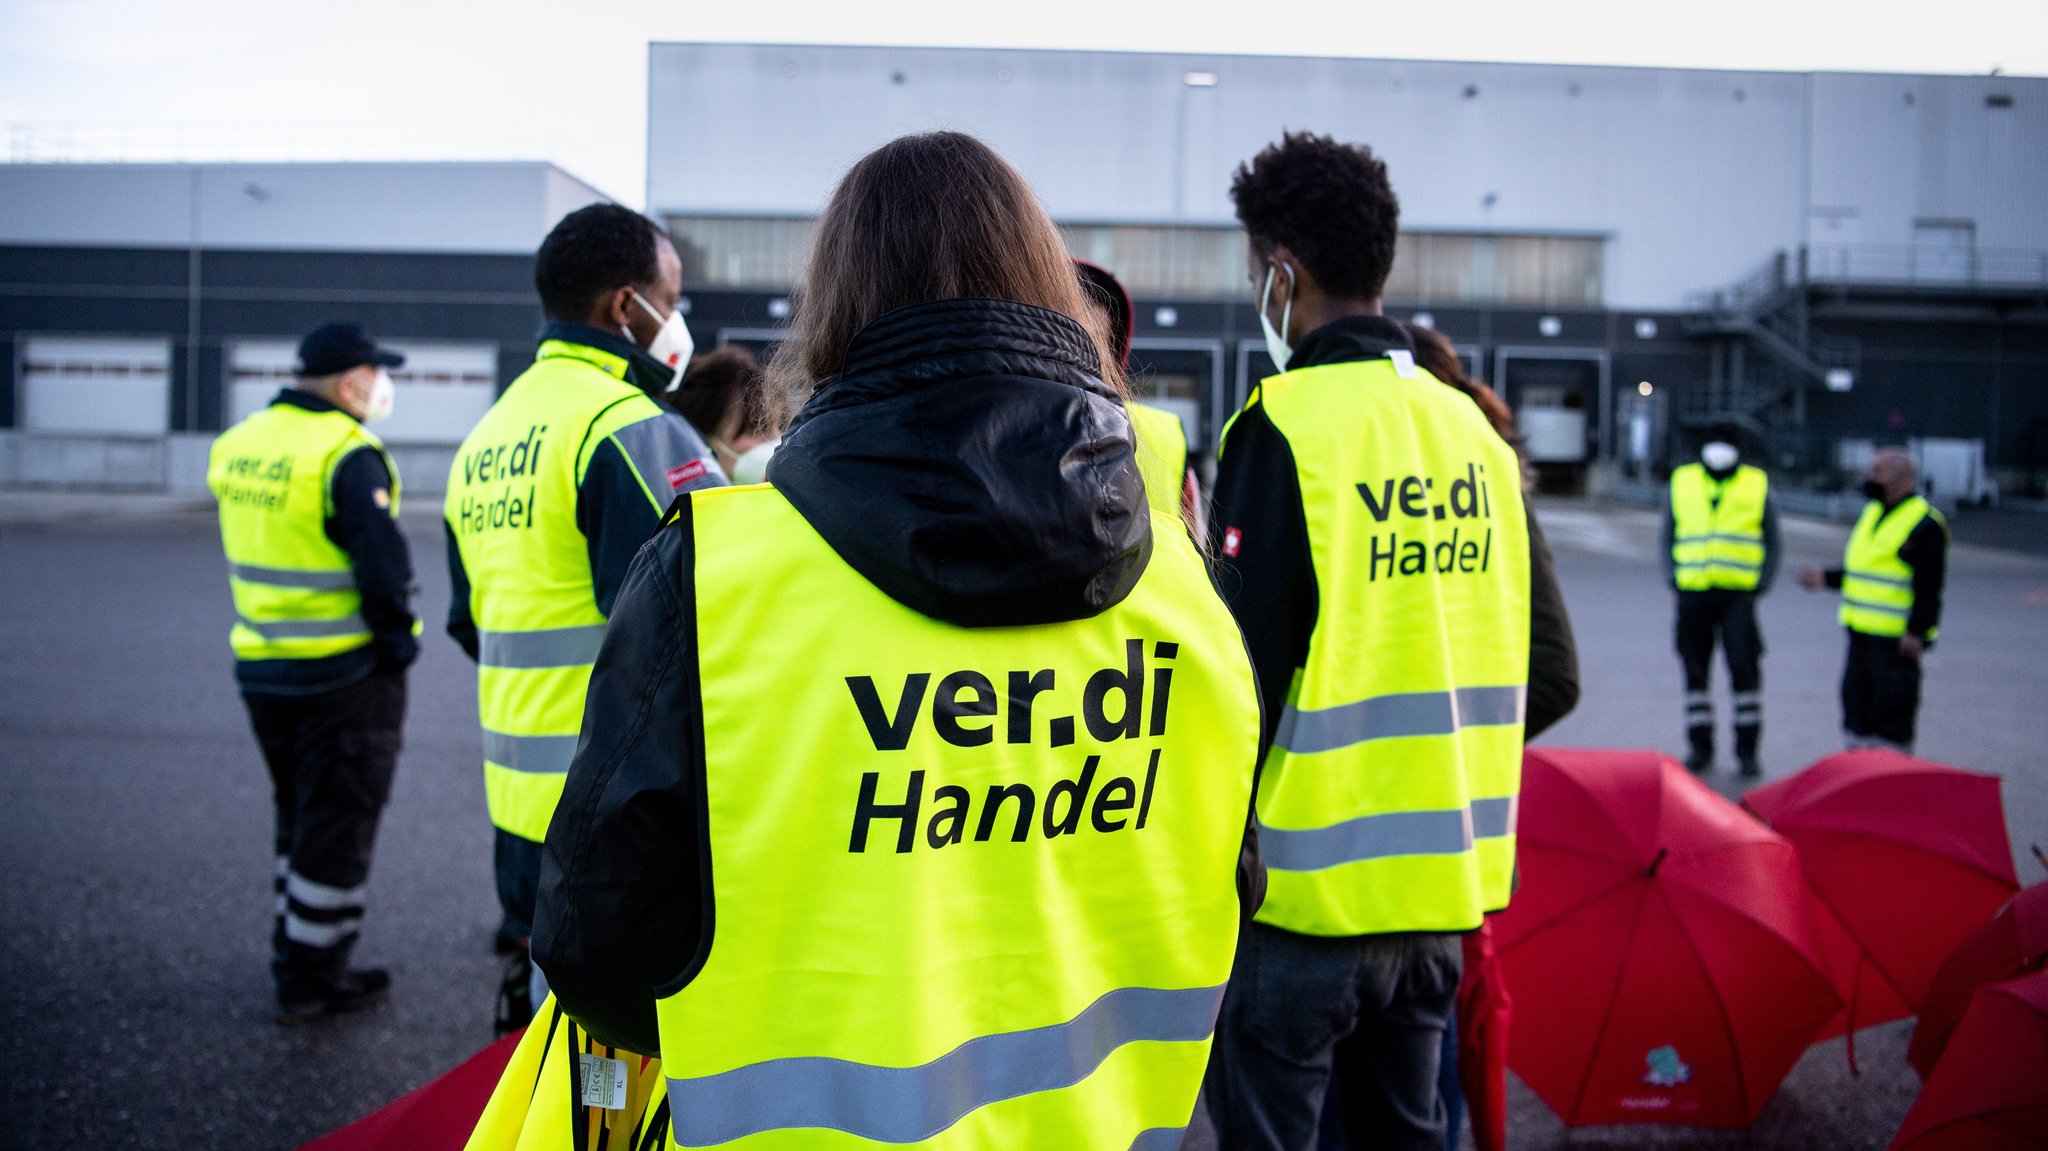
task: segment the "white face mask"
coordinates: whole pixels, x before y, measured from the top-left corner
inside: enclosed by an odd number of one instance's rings
[[[738,455],[732,468],[730,478],[734,484],[741,485],[765,482],[765,472],[769,461],[779,445],[779,439],[759,442]]]
[[[1704,444],[1701,450],[1701,460],[1708,469],[1715,471],[1726,471],[1736,466],[1740,458],[1738,447],[1723,441],[1714,441]]]
[[[395,403],[395,391],[393,382],[385,369],[379,367],[376,371],[366,403],[362,422],[366,424],[378,423],[391,417]]]
[[[1268,271],[1261,294],[1259,317],[1267,352],[1277,369],[1284,372],[1292,353],[1291,346],[1286,342],[1285,332],[1290,322],[1294,277],[1291,267],[1287,268],[1289,295],[1284,305],[1280,327],[1277,331],[1267,315],[1267,310],[1276,270],[1286,265],[1269,264]]]
[[[664,391],[673,392],[679,387],[685,370],[694,352],[694,341],[679,312],[672,312],[663,318],[637,291],[632,291],[632,298],[649,316],[662,325],[652,341],[645,349],[649,355],[669,366],[673,374]],[[626,337],[633,339],[629,329]]]

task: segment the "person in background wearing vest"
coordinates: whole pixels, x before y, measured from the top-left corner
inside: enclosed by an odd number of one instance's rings
[[[662,396],[662,401],[682,415],[711,447],[724,474],[734,484],[762,483],[767,462],[778,445],[785,418],[785,402],[778,390],[769,386],[764,370],[744,347],[732,344],[692,358],[679,388]]]
[[[1779,527],[1766,473],[1741,461],[1738,429],[1724,424],[1711,430],[1698,460],[1673,469],[1662,522],[1662,554],[1665,576],[1677,593],[1676,646],[1684,672],[1686,726],[1690,746],[1685,765],[1695,773],[1709,771],[1715,760],[1715,725],[1711,669],[1717,637],[1724,651],[1732,682],[1737,762],[1742,776],[1754,778],[1762,774],[1758,753],[1762,724],[1761,661],[1764,645],[1756,614],[1756,600],[1770,590],[1780,558]]]
[[[1135,432],[1141,473],[1145,478],[1149,504],[1157,510],[1180,517],[1199,547],[1204,546],[1206,534],[1199,485],[1188,458],[1187,435],[1179,415],[1162,408],[1132,400],[1127,405]],[[1111,272],[1087,261],[1075,260],[1086,303],[1097,322],[1105,327],[1120,371],[1128,372],[1134,311],[1128,292]]]
[[[544,239],[535,258],[535,281],[546,317],[535,363],[508,387],[460,446],[450,472],[445,505],[447,556],[453,587],[447,631],[477,663],[486,800],[494,828],[496,883],[503,914],[499,948],[509,953],[498,1026],[523,1026],[542,995],[525,957],[544,836],[577,742],[591,665],[631,560],[676,494],[726,482],[708,448],[684,419],[652,398],[677,386],[693,346],[679,313],[681,263],[668,236],[649,219],[615,204],[596,204],[569,213]]]
[[[237,619],[230,636],[241,691],[274,786],[276,873],[272,960],[279,1023],[299,1023],[374,1006],[387,995],[390,979],[385,970],[348,966],[364,915],[373,842],[395,771],[406,704],[406,670],[418,654],[409,548],[397,525],[400,480],[380,440],[362,425],[390,415],[394,390],[387,368],[403,365],[403,356],[378,347],[358,325],[336,323],[311,332],[298,347],[295,385],[280,391],[271,404],[228,429],[212,445],[207,480],[217,500]]]
[[[1249,240],[1249,275],[1278,375],[1262,381],[1224,435],[1212,512],[1218,586],[1245,634],[1264,707],[1257,839],[1268,877],[1267,899],[1243,937],[1204,1091],[1222,1148],[1311,1148],[1326,1096],[1341,1109],[1348,1146],[1440,1149],[1446,1123],[1437,1083],[1440,1044],[1461,976],[1461,936],[1508,902],[1514,863],[1514,826],[1529,677],[1533,567],[1518,457],[1472,401],[1418,369],[1403,329],[1381,314],[1380,293],[1394,258],[1398,207],[1383,164],[1367,148],[1294,132],[1238,168],[1230,191]]]
[[[1110,1151],[1176,1146],[1192,1114],[1240,923],[1257,898],[1246,850],[1258,730],[1255,684],[1242,641],[1187,534],[1153,530],[1113,352],[1085,324],[1080,288],[1057,230],[1017,171],[973,136],[941,131],[895,139],[854,164],[822,213],[788,341],[770,370],[810,396],[768,466],[769,485],[691,492],[634,563],[590,685],[588,723],[547,843],[533,951],[566,1013],[601,1041],[662,1056],[674,1145],[1001,1147]]]
[[[1885,448],[1872,459],[1862,490],[1869,500],[1852,532],[1842,567],[1824,571],[1809,567],[1799,573],[1800,584],[1807,589],[1838,588],[1841,592],[1840,621],[1848,633],[1848,648],[1841,690],[1845,736],[1849,747],[1888,746],[1909,754],[1913,749],[1921,689],[1923,657],[1938,635],[1950,531],[1943,516],[1916,493],[1917,468],[1910,454],[1900,448]]]

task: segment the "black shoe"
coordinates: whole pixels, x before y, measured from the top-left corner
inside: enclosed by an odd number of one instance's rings
[[[1763,775],[1758,757],[1754,754],[1739,756],[1739,775],[1748,778],[1759,778]]]
[[[280,990],[275,1019],[279,1024],[295,1025],[313,1022],[329,1016],[357,1012],[376,1006],[387,997],[391,981],[388,972],[379,968],[349,970],[332,986],[287,992]]]
[[[1695,774],[1703,774],[1712,770],[1714,763],[1714,752],[1710,749],[1695,748],[1686,756],[1685,765],[1689,771]]]

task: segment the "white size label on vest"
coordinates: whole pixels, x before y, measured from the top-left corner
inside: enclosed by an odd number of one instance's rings
[[[1388,352],[1388,357],[1397,375],[1402,378],[1414,378],[1417,374],[1416,367],[1412,352],[1405,349],[1393,349]]]
[[[578,1063],[580,1078],[579,1098],[582,1105],[610,1110],[623,1110],[627,1105],[628,1082],[627,1063],[621,1060],[588,1054],[579,1054]]]

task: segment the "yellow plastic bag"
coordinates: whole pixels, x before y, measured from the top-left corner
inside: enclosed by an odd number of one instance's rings
[[[573,1022],[550,994],[516,1048],[466,1146],[466,1151],[651,1151],[667,1145],[668,1111],[660,1060],[599,1044]]]

